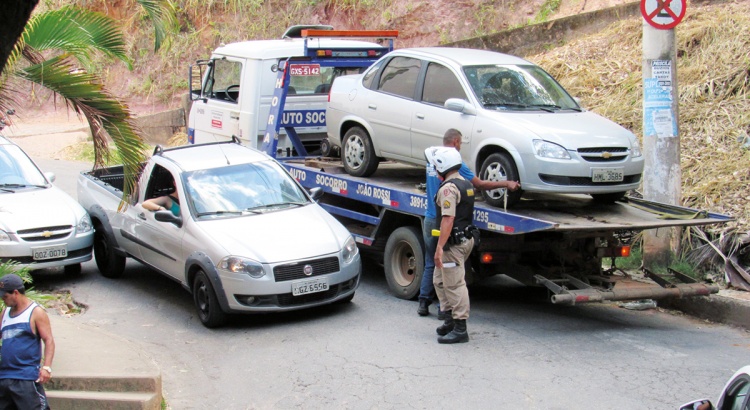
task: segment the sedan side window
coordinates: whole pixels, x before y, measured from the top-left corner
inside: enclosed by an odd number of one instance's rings
[[[375,89],[373,82],[376,75],[380,70],[380,69],[383,64],[383,60],[379,60],[364,74],[362,82],[364,87],[368,89]]]
[[[404,57],[396,57],[390,60],[390,61],[381,74],[377,90],[407,98],[413,99],[416,83],[421,67],[421,61],[417,59]]]
[[[427,103],[443,106],[446,100],[450,98],[458,98],[468,101],[466,94],[458,79],[448,68],[436,63],[430,63],[427,68],[422,97],[422,100]]]

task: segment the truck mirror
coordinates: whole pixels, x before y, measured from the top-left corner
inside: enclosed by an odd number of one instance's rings
[[[195,65],[189,65],[189,76],[188,80],[190,97],[191,101],[196,101],[201,100],[206,103],[207,99],[203,94],[203,87],[202,83],[203,79],[203,67],[212,65],[211,60],[198,60]]]

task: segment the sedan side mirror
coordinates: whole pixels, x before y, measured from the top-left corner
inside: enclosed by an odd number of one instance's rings
[[[458,112],[469,115],[476,115],[477,113],[476,109],[469,103],[465,100],[456,98],[450,98],[445,102],[444,107],[452,111]]]
[[[310,188],[309,192],[312,199],[317,202],[322,196],[324,192],[321,187]]]
[[[44,172],[44,174],[47,179],[50,183],[54,183],[56,179],[56,176],[54,172]]]

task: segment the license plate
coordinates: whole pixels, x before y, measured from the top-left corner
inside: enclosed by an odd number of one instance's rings
[[[33,256],[33,260],[43,260],[61,258],[67,257],[67,244],[45,247],[32,248]]]
[[[624,172],[623,168],[592,168],[592,182],[622,182],[624,179]]]
[[[293,296],[297,296],[307,294],[320,292],[325,291],[329,289],[328,281],[326,277],[322,277],[309,280],[294,282],[292,284],[292,292]]]

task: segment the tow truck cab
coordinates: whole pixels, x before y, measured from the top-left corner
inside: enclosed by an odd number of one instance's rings
[[[387,37],[391,32],[334,31],[331,26],[293,26],[286,31],[281,39],[247,41],[223,45],[215,50],[209,60],[199,60],[190,67],[190,95],[192,103],[188,123],[188,139],[190,143],[200,143],[229,140],[236,136],[245,145],[260,149],[272,107],[282,98],[279,127],[294,127],[308,153],[299,153],[282,131],[275,148],[279,156],[301,155],[319,153],[322,140],[326,139],[325,116],[329,88],[337,76],[360,73],[373,62],[393,49],[392,40],[389,48],[374,42],[339,38],[344,37]]]

